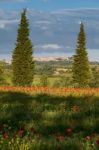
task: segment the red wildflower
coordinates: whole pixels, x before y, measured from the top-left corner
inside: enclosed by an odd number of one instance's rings
[[[23,136],[25,131],[24,128],[20,128],[19,132],[18,130],[18,134],[21,138]]]
[[[74,106],[70,109],[74,112],[79,112],[80,110],[79,106],[76,105]]]
[[[92,140],[91,139],[91,138],[92,137],[88,136],[84,138],[88,141]]]
[[[4,133],[3,136],[4,139],[8,139],[9,137],[8,133]]]
[[[96,141],[96,142],[99,146],[99,137]]]
[[[67,135],[70,136],[72,135],[72,128],[67,128],[66,131]]]

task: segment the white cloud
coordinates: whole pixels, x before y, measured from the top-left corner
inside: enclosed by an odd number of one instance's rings
[[[40,27],[41,30],[46,31],[49,29],[47,26],[44,26]]]
[[[6,25],[9,24],[17,23],[19,20],[15,19],[16,20],[0,20],[0,28],[5,28]]]
[[[0,28],[3,28],[1,29],[5,28],[5,24],[4,23],[0,23]]]
[[[72,47],[68,46],[65,47],[68,49],[72,49]]]
[[[98,53],[99,49],[93,49],[89,48],[86,50],[90,51],[94,52],[92,51],[97,51]]]
[[[89,60],[92,61],[98,61],[99,63],[99,49],[92,49],[88,48],[88,52]]]
[[[82,22],[83,21],[78,21],[78,24],[81,24]]]
[[[40,21],[36,21],[35,24],[47,24],[47,25],[52,23],[50,21],[42,20]]]
[[[36,48],[39,47],[45,50],[48,49],[59,49],[63,47],[57,44],[43,44],[45,45],[37,46],[36,47]]]
[[[38,20],[34,22],[34,26],[40,28],[40,29],[45,31],[48,30],[49,26],[50,28],[51,22],[46,20],[42,20],[38,21]]]

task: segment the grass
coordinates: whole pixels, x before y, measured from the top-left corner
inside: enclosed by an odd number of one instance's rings
[[[48,86],[53,87],[62,87],[64,82],[63,81],[62,79],[66,80],[66,78],[68,78],[70,79],[71,75],[69,72],[67,75],[65,75],[62,73],[59,75],[48,75],[50,76],[47,75]],[[42,86],[41,79],[41,75],[36,75],[34,76],[33,85],[36,86]],[[69,87],[71,86],[69,82]],[[69,81],[64,81],[67,82],[68,82]],[[69,79],[67,79],[67,80],[68,80]],[[67,83],[67,84],[68,84],[68,83]]]
[[[48,83],[48,85],[52,87],[53,87],[55,82],[60,80],[61,78],[60,77],[52,76],[51,77],[49,76],[47,77]],[[36,86],[42,86],[41,79],[40,81],[41,76],[37,75],[35,75],[34,78],[33,85]]]
[[[1,91],[0,94],[0,149],[3,150],[30,150],[98,150],[99,146],[99,109],[99,97],[94,95],[83,95],[79,96],[75,95],[62,96],[43,94],[29,94],[18,92],[5,92]]]

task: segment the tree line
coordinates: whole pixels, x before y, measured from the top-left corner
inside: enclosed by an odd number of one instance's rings
[[[29,20],[27,18],[26,12],[27,13],[26,9],[25,8],[21,14],[21,18],[18,29],[17,36],[16,44],[14,50],[13,48],[12,61],[13,79],[13,84],[17,86],[31,86],[33,81],[34,72],[34,68],[33,51],[33,46],[31,41],[30,38]],[[72,72],[72,80],[75,87],[88,87],[89,85],[89,83],[92,77],[92,74],[88,58],[88,55],[86,45],[86,36],[83,23],[81,23],[80,26],[80,30],[78,34],[76,47],[75,54],[73,57]]]

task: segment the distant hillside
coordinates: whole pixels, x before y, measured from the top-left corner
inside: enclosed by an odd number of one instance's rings
[[[48,57],[34,57],[34,59],[35,61],[44,62],[57,61],[55,62],[62,61],[72,61],[72,57],[50,57],[46,56]]]

